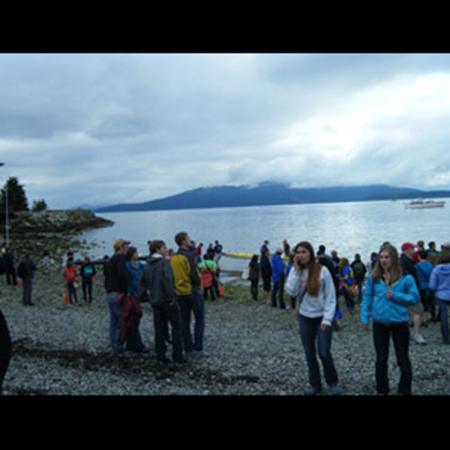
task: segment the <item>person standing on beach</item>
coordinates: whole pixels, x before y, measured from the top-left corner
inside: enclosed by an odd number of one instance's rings
[[[360,304],[362,297],[363,286],[367,270],[367,269],[363,262],[362,262],[360,254],[356,253],[354,261],[350,265],[354,275],[354,280],[357,290],[358,300]]]
[[[66,283],[66,287],[68,291],[69,299],[70,304],[78,304],[76,285],[76,280],[77,272],[75,266],[74,268],[73,259],[68,259],[63,275],[65,279]]]
[[[4,260],[6,267],[6,276],[7,284],[10,285],[17,285],[16,272],[16,268],[15,255],[13,250],[9,247],[7,247],[5,252],[3,255]]]
[[[256,301],[258,300],[258,287],[260,267],[258,260],[258,255],[253,255],[253,256],[249,264],[249,279],[251,283],[251,289],[250,287],[251,295],[253,300]]]
[[[382,246],[378,254],[378,260],[372,272],[367,279],[365,292],[362,300],[360,317],[363,328],[368,331],[369,319],[372,318],[373,324],[373,338],[376,354],[376,389],[378,394],[388,395],[389,391],[388,369],[389,341],[391,335],[393,342],[398,364],[401,374],[398,386],[398,393],[404,395],[411,395],[412,373],[412,368],[408,353],[410,337],[409,330],[409,307],[419,303],[420,297],[416,282],[411,274],[403,274],[397,250],[394,246],[389,244]]]
[[[277,307],[277,292],[279,299],[279,305],[281,309],[287,309],[284,300],[284,292],[285,272],[285,268],[281,256],[283,251],[280,247],[272,257],[272,279],[273,283],[272,298],[272,307]]]
[[[218,240],[215,241],[214,252],[214,260],[217,264],[219,262],[222,256],[223,251],[223,247],[219,242]]]
[[[431,273],[429,284],[429,289],[433,291],[438,304],[441,327],[441,332],[443,343],[447,345],[450,344],[450,337],[448,321],[448,308],[450,304],[450,248],[444,248],[438,257],[436,266]]]
[[[308,367],[310,386],[305,389],[304,395],[313,396],[321,392],[322,388],[319,365],[316,356],[316,343],[330,394],[337,395],[341,393],[341,389],[338,383],[338,376],[331,353],[332,331],[332,323],[335,315],[336,305],[336,295],[332,277],[328,269],[316,260],[313,246],[308,242],[304,241],[297,244],[294,248],[294,268],[290,271],[286,286],[288,294],[297,298],[298,305],[297,313],[300,335],[306,358]]]
[[[22,279],[23,291],[23,305],[28,306],[35,306],[32,302],[32,286],[34,275],[36,269],[36,265],[28,253],[23,260],[19,264],[17,272],[18,272],[18,277]]]
[[[290,255],[290,246],[287,240],[283,240],[283,248],[284,254],[288,259]]]
[[[260,249],[261,256],[262,256],[267,252],[271,253],[270,252],[268,245],[269,245],[269,241],[267,240],[266,239]]]
[[[269,300],[269,296],[271,291],[272,267],[269,259],[270,255],[269,250],[266,250],[261,257],[260,267],[263,283],[264,299],[264,303],[267,304]]]
[[[127,294],[128,286],[128,278],[126,268],[126,260],[125,255],[128,249],[130,242],[123,239],[117,239],[113,246],[115,254],[106,262],[105,273],[107,299],[110,310],[110,336],[113,354],[117,356],[123,352],[123,343],[119,341],[121,318],[121,313],[120,302],[121,298]]]
[[[155,338],[155,348],[158,361],[166,365],[169,361],[166,357],[168,329],[169,322],[171,326],[172,346],[172,358],[174,363],[185,363],[186,361],[183,357],[182,347],[181,320],[180,309],[176,300],[177,298],[171,266],[168,257],[168,250],[164,241],[160,240],[153,240],[151,247],[151,255],[148,263],[143,270],[141,281],[141,287],[143,291],[150,292],[149,297],[152,306]]]
[[[5,375],[8,368],[11,356],[12,350],[12,345],[8,326],[5,317],[0,309],[0,396],[2,393],[2,388]]]
[[[171,258],[170,262],[173,274],[177,296],[177,301],[180,307],[182,332],[184,350],[187,357],[196,358],[204,357],[203,346],[203,340],[205,325],[205,318],[204,299],[200,291],[201,282],[196,264],[195,251],[191,250],[192,244],[191,240],[187,232],[178,232],[175,237],[175,241],[179,248],[177,253]],[[191,328],[191,313],[193,313],[195,318],[194,331],[194,340],[192,339]]]
[[[339,293],[344,296],[345,301],[348,314],[351,318],[353,315],[355,303],[354,302],[354,294],[352,290],[354,284],[354,280],[352,271],[349,262],[348,258],[340,258],[339,269],[340,280],[339,289]]]
[[[420,285],[417,274],[417,271],[413,260],[415,252],[415,245],[406,241],[401,247],[402,253],[400,259],[403,274],[408,274],[412,276],[416,284],[418,291]],[[413,336],[415,343],[422,345],[427,343],[421,333],[422,317],[424,310],[423,304],[420,302],[410,307],[410,312],[412,317],[413,327]]]
[[[139,259],[137,248],[129,246],[125,255],[126,263],[127,289],[127,295],[121,297],[119,303],[121,310],[121,315],[120,332],[119,337],[122,342],[126,342],[126,349],[135,353],[146,353],[150,350],[143,344],[139,329],[139,326],[143,311],[138,299],[141,292],[141,280],[143,267]]]
[[[80,274],[82,278],[82,287],[84,303],[90,305],[92,302],[92,294],[93,280],[96,274],[96,270],[94,264],[92,264],[90,258],[86,256],[80,269]]]

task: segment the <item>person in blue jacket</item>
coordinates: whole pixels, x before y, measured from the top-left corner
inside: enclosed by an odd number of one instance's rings
[[[272,307],[277,307],[277,292],[279,299],[279,305],[281,309],[287,309],[284,300],[284,290],[285,272],[285,268],[281,257],[283,250],[278,248],[276,252],[272,257],[272,279],[273,283],[272,298]]]
[[[440,316],[441,330],[444,345],[445,344],[450,344],[450,340],[448,320],[448,307],[450,304],[450,249],[444,248],[438,257],[436,266],[432,271],[429,282],[429,289],[434,291],[435,297],[438,303]]]
[[[390,336],[392,336],[398,364],[401,374],[398,386],[398,393],[404,395],[411,395],[412,373],[412,368],[408,353],[410,340],[409,325],[409,307],[418,304],[420,300],[419,292],[413,277],[408,274],[403,276],[397,249],[389,244],[385,244],[380,249],[374,270],[367,279],[365,292],[361,307],[361,321],[364,329],[368,329],[370,316],[373,322],[373,337],[376,354],[376,389],[379,394],[385,395],[389,394],[388,361]]]

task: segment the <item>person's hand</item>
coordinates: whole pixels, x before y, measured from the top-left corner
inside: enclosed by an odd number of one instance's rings
[[[299,271],[300,257],[300,255],[296,254],[293,259],[294,267],[296,271]]]
[[[331,326],[325,323],[323,323],[320,325],[320,329],[323,331],[327,331],[330,327],[331,329]]]
[[[386,293],[386,295],[388,299],[392,299],[393,295],[393,292],[390,290],[389,289]]]

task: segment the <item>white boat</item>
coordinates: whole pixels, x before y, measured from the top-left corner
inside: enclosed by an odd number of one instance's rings
[[[446,202],[444,201],[435,201],[431,200],[415,199],[417,200],[413,200],[410,202],[405,204],[405,208],[416,209],[435,208],[440,207],[444,207]]]

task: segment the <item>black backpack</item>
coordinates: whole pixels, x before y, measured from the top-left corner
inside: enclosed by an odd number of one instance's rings
[[[356,280],[363,280],[365,275],[366,271],[365,265],[360,261],[358,261],[352,266],[354,276]]]

